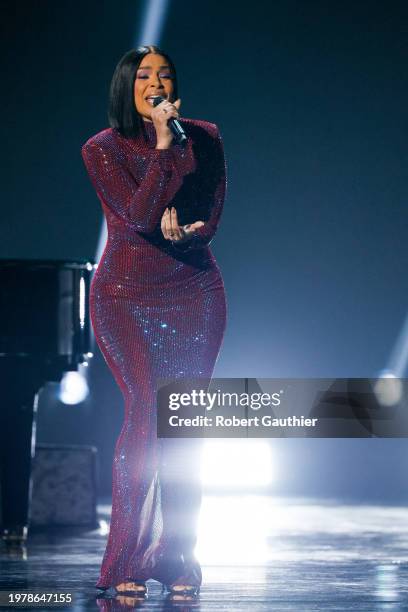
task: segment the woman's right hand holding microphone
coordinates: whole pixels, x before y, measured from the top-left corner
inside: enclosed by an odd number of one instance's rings
[[[179,113],[178,111],[181,103],[181,99],[177,99],[174,103],[170,103],[168,100],[164,100],[152,109],[151,116],[152,121],[156,130],[157,140],[156,149],[167,149],[169,148],[173,138],[173,134],[168,126],[168,121],[170,117],[179,118]]]

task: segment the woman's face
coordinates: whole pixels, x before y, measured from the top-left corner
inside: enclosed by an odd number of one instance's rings
[[[167,61],[162,55],[149,53],[142,60],[137,71],[134,86],[134,95],[135,105],[138,112],[144,119],[151,121],[151,112],[153,105],[153,100],[148,96],[159,95],[173,102],[173,75]]]

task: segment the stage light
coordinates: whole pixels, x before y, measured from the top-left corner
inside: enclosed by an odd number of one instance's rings
[[[109,524],[106,520],[102,519],[101,519],[98,521],[99,525],[99,534],[102,535],[108,535],[109,533]]]
[[[139,34],[137,44],[146,45],[157,44],[160,39],[162,30],[164,25],[169,3],[168,0],[149,0],[145,6],[145,12],[142,20],[142,28]]]
[[[204,486],[228,488],[243,488],[248,489],[264,487],[272,481],[272,462],[270,445],[264,441],[245,439],[224,440],[216,440],[206,441],[203,448],[201,467],[201,477]]]
[[[269,553],[267,537],[270,524],[270,510],[268,497],[260,495],[235,495],[231,496],[203,496],[198,527],[198,535],[195,553],[202,563],[206,565],[264,565]]]
[[[391,372],[398,378],[403,378],[408,368],[408,315],[407,315],[401,329],[390,356],[388,364],[387,371]]]
[[[81,372],[75,371],[71,371],[65,373],[60,384],[59,395],[60,401],[68,405],[74,405],[83,402],[89,394],[89,390],[86,378]]]
[[[387,370],[383,370],[380,374],[374,385],[374,393],[379,404],[383,406],[393,406],[397,404],[401,401],[403,394],[403,387],[402,380],[396,377],[395,374]]]

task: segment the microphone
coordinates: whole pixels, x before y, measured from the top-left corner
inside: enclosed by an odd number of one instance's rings
[[[187,141],[187,137],[183,128],[178,120],[174,117],[170,117],[168,121],[168,126],[172,133],[177,143],[185,147]],[[166,99],[161,96],[156,96],[153,100],[153,106],[155,107]]]

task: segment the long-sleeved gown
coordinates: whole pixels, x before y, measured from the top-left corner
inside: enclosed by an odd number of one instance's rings
[[[108,237],[104,252],[91,284],[90,303],[91,320],[97,343],[124,396],[125,412],[123,426],[116,444],[113,463],[112,515],[109,535],[97,587],[105,589],[130,579],[155,579],[169,583],[179,578],[199,586],[202,579],[200,564],[194,555],[197,519],[201,501],[199,462],[201,445],[199,439],[157,439],[156,382],[158,378],[211,378],[226,326],[226,301],[222,276],[209,246],[219,223],[226,191],[226,171],[222,140],[216,125],[205,121],[181,118],[189,142],[185,148],[173,142],[168,150],[156,150],[156,133],[153,123],[144,120],[141,136],[126,139],[117,130],[108,128],[91,137],[82,147],[82,157],[107,219]],[[200,220],[206,222],[186,244],[176,244],[164,239],[160,225],[163,213],[170,205],[176,208],[180,225]]]

